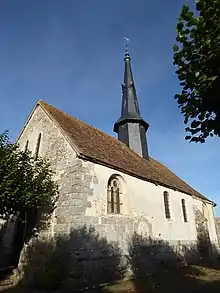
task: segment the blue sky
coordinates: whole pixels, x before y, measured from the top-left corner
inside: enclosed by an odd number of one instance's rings
[[[120,114],[121,100],[121,85],[123,74],[124,37],[129,35],[133,70],[142,116],[149,122],[150,126],[147,135],[150,155],[166,165],[178,175],[203,194],[216,202],[219,206],[215,211],[220,215],[220,199],[219,195],[220,185],[219,175],[220,171],[220,139],[215,138],[207,140],[206,144],[190,144],[184,140],[184,126],[182,117],[173,96],[179,89],[178,81],[175,75],[172,63],[172,47],[175,40],[175,32],[176,20],[183,3],[192,4],[192,1],[174,0],[126,0],[77,0],[0,0],[0,101],[1,105],[0,126],[0,133],[8,128],[11,138],[14,140],[37,99],[41,99],[98,128],[112,135],[112,126]]]

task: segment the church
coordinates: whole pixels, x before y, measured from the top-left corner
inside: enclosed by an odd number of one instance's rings
[[[197,240],[199,231],[198,226],[202,222],[212,243],[218,243],[215,225],[214,214],[215,203],[195,190],[166,167],[149,156],[146,134],[149,125],[141,115],[138,102],[131,66],[130,54],[126,50],[124,60],[124,80],[122,86],[122,99],[121,114],[113,127],[119,138],[116,139],[41,100],[37,101],[18,137],[18,143],[23,150],[28,149],[36,156],[40,156],[49,159],[52,167],[55,171],[55,178],[59,187],[59,199],[51,220],[51,224],[47,232],[49,236],[68,233],[73,228],[82,225],[93,226],[98,233],[109,241],[117,242],[122,249],[126,249],[127,241],[134,233],[155,239],[161,239],[173,243],[192,243]]]

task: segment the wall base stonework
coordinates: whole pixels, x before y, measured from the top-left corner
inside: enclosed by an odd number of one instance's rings
[[[101,284],[112,283],[125,279],[133,278],[138,278],[172,267],[177,267],[184,266],[188,264],[198,264],[214,262],[217,256],[215,246],[205,247],[209,252],[205,258],[202,256],[196,242],[174,241],[170,243],[163,241],[144,237],[135,233],[126,246],[127,250],[125,254],[119,243],[108,241],[106,237],[100,236],[96,229],[91,227],[81,226],[76,229],[72,229],[69,235],[65,234],[53,238],[33,239],[25,246],[20,259],[19,270],[23,285],[29,285],[37,287],[40,289],[54,289],[62,287],[65,291],[86,288],[92,288]]]

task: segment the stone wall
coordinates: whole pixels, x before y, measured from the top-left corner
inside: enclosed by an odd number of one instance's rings
[[[75,290],[78,287],[85,287],[89,285],[111,282],[121,279],[124,271],[124,266],[122,262],[122,256],[121,251],[117,244],[109,242],[94,229],[84,226],[71,230],[69,234],[64,234],[48,239],[37,239],[33,240],[24,248],[22,255],[19,268],[22,271],[25,284],[36,283],[38,287],[42,282],[45,287],[45,282],[52,282],[55,280],[66,287],[73,286]]]
[[[106,238],[101,236],[95,229],[87,228],[83,227],[71,230],[69,235],[62,234],[61,236],[49,239],[34,239],[24,248],[19,268],[22,273],[21,277],[24,285],[33,285],[42,289],[56,289],[62,286],[67,293],[69,288],[71,292],[81,288],[92,288],[101,284],[115,282],[132,276],[138,278],[172,267],[178,267],[187,264],[199,264],[212,262],[214,258],[214,254],[205,259],[201,257],[195,243],[184,243],[178,242],[169,243],[165,241],[149,239],[135,233],[128,245],[127,255],[124,255],[120,247],[117,243],[109,242]]]
[[[216,217],[215,220],[216,226],[216,230],[218,238],[219,243],[220,245],[220,217]]]
[[[62,233],[68,233],[72,227],[76,227],[81,224],[85,223],[85,219],[86,209],[91,206],[91,201],[90,203],[89,198],[93,192],[92,188],[90,186],[91,180],[95,179],[89,175],[90,171],[90,166],[82,166],[82,161],[77,159],[72,162],[72,166],[64,167],[60,174],[60,179],[56,182],[58,182],[60,195],[59,200],[57,204],[57,208],[55,212],[55,217],[54,230],[55,234]],[[89,221],[89,218],[87,218],[87,224],[95,224],[94,220]]]
[[[39,105],[32,114],[27,124],[23,130],[18,140],[21,149],[24,149],[27,141],[28,141],[28,150],[34,155],[35,150],[39,133],[41,133],[41,138],[39,151],[39,155],[49,160],[52,168],[55,172],[54,176],[54,180],[59,182],[60,186],[64,186],[64,182],[66,182],[69,178],[61,177],[65,170],[74,165],[74,159],[76,158],[76,154],[65,137],[62,132],[51,120]],[[55,212],[51,218],[51,224],[48,228],[48,230],[43,233],[50,236],[54,236],[54,232]],[[61,192],[60,197],[67,196]]]
[[[98,195],[96,193],[96,186],[99,184],[97,176],[94,170],[94,165],[89,162],[86,162],[79,159],[75,159],[72,165],[62,170],[58,183],[60,187],[60,195],[55,212],[54,229],[55,236],[61,233],[69,233],[72,229],[80,227],[84,225],[88,227],[92,226],[102,237],[106,237],[108,241],[112,241],[120,243],[120,247],[126,250],[128,238],[132,236],[135,231],[138,231],[138,227],[142,226],[145,227],[148,232],[147,236],[151,236],[152,232],[152,228],[149,222],[143,217],[132,217],[128,215],[110,215],[106,213],[107,198],[102,202]],[[100,209],[105,209],[104,213],[99,214]]]

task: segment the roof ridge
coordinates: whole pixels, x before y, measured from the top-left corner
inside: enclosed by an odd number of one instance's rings
[[[139,158],[140,156],[131,149],[125,144],[116,138],[112,136],[111,135],[106,133],[90,124],[85,122],[80,119],[65,112],[42,100],[38,100],[37,102],[46,110],[48,110],[43,106],[48,106],[58,111],[66,116],[70,119],[72,120],[76,120],[84,125],[88,126],[94,130],[100,133],[100,134],[105,136],[113,140],[117,143],[124,147],[129,151],[133,153],[133,155],[135,155]],[[151,159],[156,160],[150,157],[148,158]]]
[[[47,103],[42,100],[38,100],[38,104],[42,106],[45,111],[51,116],[68,137],[71,142],[78,148],[78,155],[88,160],[93,161],[138,178],[144,180],[188,194],[210,202],[214,204],[211,200],[208,199],[198,192],[179,177],[167,167],[153,158],[149,158],[149,160],[142,158],[122,142],[110,135],[103,132],[99,129],[81,120],[66,113]]]

